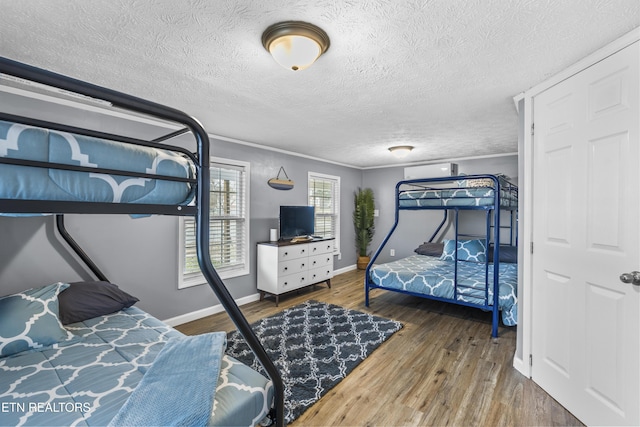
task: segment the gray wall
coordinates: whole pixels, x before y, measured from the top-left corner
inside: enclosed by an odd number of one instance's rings
[[[358,187],[371,187],[374,191],[380,215],[376,219],[376,232],[370,249],[374,252],[391,227],[394,217],[394,184],[403,178],[404,167],[396,167],[361,170],[226,141],[212,140],[212,156],[247,161],[251,164],[250,275],[224,280],[235,299],[256,294],[256,242],[268,240],[270,228],[277,228],[279,205],[307,204],[307,175],[309,171],[341,177],[341,258],[334,257],[334,269],[352,267],[356,261],[352,221],[353,195]],[[69,231],[112,281],[140,299],[139,307],[162,319],[174,317],[219,304],[212,291],[205,285],[178,290],[178,218],[159,216],[135,219],[125,216],[93,215],[68,215],[66,221]],[[92,280],[90,274],[57,237],[53,217],[38,217],[20,218],[0,217],[0,271],[1,295],[57,281]],[[390,260],[411,254],[414,248],[427,238],[440,220],[439,213],[404,212],[396,233],[385,248],[380,261]],[[460,173],[504,173],[517,180],[517,156],[458,161]],[[281,165],[295,184],[293,190],[279,191],[267,186],[267,180],[277,174]],[[389,256],[389,247],[396,250],[395,258]]]
[[[178,218],[161,216],[133,219],[127,216],[91,215],[68,215],[66,221],[67,227],[77,241],[94,260],[110,280],[142,300],[136,305],[162,319],[170,318],[218,304],[213,292],[205,285],[178,290]],[[362,184],[362,170],[355,169],[225,141],[213,140],[212,145],[212,156],[246,161],[251,164],[250,275],[224,280],[234,299],[256,294],[256,242],[269,240],[269,228],[277,228],[279,205],[307,205],[307,173],[311,171],[341,177],[341,213],[343,220],[341,225],[342,257],[333,263],[336,269],[354,265],[356,260],[351,215],[353,192]],[[0,234],[2,241],[0,248],[0,295],[58,281],[92,280],[91,276],[57,238],[53,217],[10,218],[0,216]],[[295,184],[292,190],[280,191],[267,186],[267,180],[277,174],[282,165]]]

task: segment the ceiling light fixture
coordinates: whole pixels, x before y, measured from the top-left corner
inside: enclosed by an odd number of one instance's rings
[[[391,147],[388,149],[391,153],[393,155],[398,158],[402,158],[406,157],[409,153],[415,147],[407,145],[402,145],[404,146],[395,146]]]
[[[287,21],[274,24],[268,27],[264,32],[262,36],[262,43],[266,50],[269,51],[276,61],[285,68],[295,71],[302,70],[309,67],[329,48],[330,42],[328,35],[321,28],[309,23],[298,21]]]

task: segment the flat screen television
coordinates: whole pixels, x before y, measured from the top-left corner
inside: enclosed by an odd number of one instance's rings
[[[285,240],[300,236],[310,236],[314,234],[314,206],[280,206],[280,215],[279,219],[280,225],[280,239]]]

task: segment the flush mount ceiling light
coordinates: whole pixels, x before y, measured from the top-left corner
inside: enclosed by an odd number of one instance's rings
[[[402,158],[406,157],[409,153],[415,147],[407,145],[402,145],[404,146],[395,146],[388,148],[391,153],[391,154],[398,158]]]
[[[328,35],[321,28],[309,23],[298,21],[287,21],[274,24],[267,28],[262,35],[262,43],[266,50],[269,51],[276,61],[285,68],[295,71],[302,70],[309,67],[329,48],[330,42]]]

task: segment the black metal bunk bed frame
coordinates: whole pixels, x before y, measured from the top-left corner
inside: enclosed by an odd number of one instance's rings
[[[481,175],[470,175],[450,177],[415,179],[399,181],[395,188],[395,218],[392,227],[372,257],[365,271],[365,305],[369,308],[369,290],[378,288],[445,302],[488,310],[492,312],[492,337],[498,337],[499,313],[499,273],[501,233],[500,229],[504,227],[509,228],[510,233],[509,240],[510,244],[517,245],[517,206],[502,206],[501,201],[501,183],[497,176],[486,174]],[[455,254],[454,259],[454,294],[453,299],[444,298],[407,291],[383,288],[375,285],[371,279],[371,269],[387,243],[397,228],[399,221],[399,215],[401,210],[440,210],[444,212],[442,220],[428,241],[432,242],[447,223],[449,211],[454,211]],[[489,259],[485,263],[485,281],[487,285],[485,291],[484,304],[479,304],[458,300],[458,283],[457,279],[458,265],[457,249],[459,237],[468,235],[459,233],[458,224],[460,211],[485,211],[486,225],[485,243],[487,248],[493,242],[493,266],[492,300],[490,304],[488,281],[488,271]],[[455,181],[461,179],[489,179],[493,181],[494,195],[493,204],[485,206],[449,206],[445,205],[431,206],[401,206],[400,199],[402,186],[428,187],[430,185]],[[501,210],[510,211],[510,222],[508,226],[501,225]],[[511,184],[509,190],[517,192],[517,187]]]
[[[192,160],[196,168],[196,179],[187,179],[155,174],[148,174],[44,162],[12,159],[0,157],[0,163],[34,167],[110,174],[173,181],[188,182],[196,185],[195,204],[187,206],[177,205],[59,201],[0,199],[0,212],[10,214],[39,213],[56,215],[56,223],[60,234],[81,259],[100,280],[107,279],[97,266],[68,233],[64,225],[64,214],[159,214],[195,217],[197,258],[202,272],[210,287],[266,371],[274,386],[274,404],[269,415],[276,426],[284,426],[284,385],[280,374],[216,271],[211,261],[209,228],[210,214],[209,208],[210,194],[210,145],[207,133],[196,119],[178,110],[142,99],[8,59],[0,56],[0,73],[12,76],[108,102],[114,106],[178,124],[184,128],[151,141],[143,140],[24,117],[0,112],[0,119],[28,125],[142,146],[164,149],[183,154]],[[189,132],[193,134],[197,147],[195,154],[183,148],[161,143],[166,140]]]

